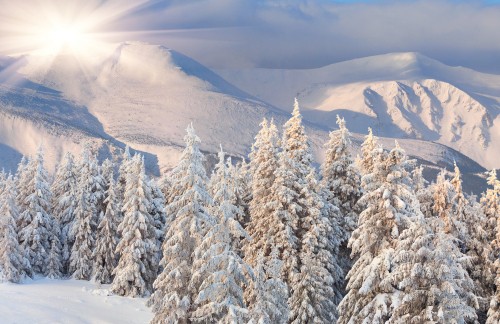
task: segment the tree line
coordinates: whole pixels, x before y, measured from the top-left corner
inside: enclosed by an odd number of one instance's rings
[[[263,120],[247,161],[235,163],[220,149],[218,163],[208,178],[199,139],[191,124],[187,129],[185,149],[177,166],[156,180],[146,175],[143,157],[126,149],[119,164],[107,159],[100,164],[90,145],[85,144],[79,160],[69,153],[65,155],[52,179],[45,169],[42,148],[31,158],[23,158],[15,174],[0,173],[0,280],[18,282],[28,277],[71,278],[111,285],[111,292],[120,296],[147,297],[154,314],[153,323],[472,323],[485,321],[490,324],[500,322],[500,224],[500,183],[494,169],[488,173],[488,190],[478,199],[463,192],[461,174],[457,165],[450,178],[444,169],[430,185],[422,175],[423,169],[410,160],[398,143],[391,150],[384,150],[370,130],[356,159],[352,155],[352,144],[345,120],[337,117],[338,130],[331,132],[320,171],[316,170],[297,100],[291,118],[283,125],[281,135],[273,121]]]

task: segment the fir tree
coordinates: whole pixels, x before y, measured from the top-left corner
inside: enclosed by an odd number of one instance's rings
[[[283,277],[290,290],[291,297],[289,301],[292,322],[326,322],[334,320],[336,316],[333,301],[334,294],[332,272],[339,272],[338,265],[334,264],[328,240],[331,236],[332,224],[322,213],[323,203],[320,196],[315,173],[312,164],[312,157],[308,140],[304,127],[297,100],[295,100],[292,116],[284,125],[278,168],[275,172],[275,181],[271,188],[271,216],[278,225],[273,228],[275,232],[273,243],[280,249],[280,257],[284,262]],[[275,226],[271,221],[265,226]]]
[[[149,182],[148,186],[150,189],[151,203],[149,212],[153,219],[155,229],[156,241],[159,255],[157,259],[161,259],[161,248],[165,234],[165,230],[167,219],[165,211],[165,197],[158,184],[155,180],[151,179]]]
[[[272,251],[267,263],[264,263],[264,258],[262,254],[258,256],[257,265],[254,271],[254,286],[256,297],[255,302],[250,309],[251,323],[258,324],[284,324],[288,322],[289,315],[288,298],[288,288],[285,282],[281,279],[282,265],[283,262],[278,258],[279,252],[275,246]]]
[[[300,218],[305,216],[307,212],[303,195],[307,189],[307,177],[310,171],[311,155],[308,141],[304,129],[297,99],[295,101],[292,116],[284,125],[281,146],[282,151],[278,155],[278,167],[275,172],[275,179],[270,190],[270,196],[268,202],[271,214],[266,226],[273,228],[274,234],[265,238],[268,242],[270,237],[274,237],[274,242],[280,250],[280,258],[283,262],[283,280],[288,284],[289,292],[293,293],[293,284],[294,276],[300,271],[299,258],[300,241],[302,233],[299,222]],[[264,255],[268,255],[273,247],[269,246]],[[290,308],[293,314],[294,309]]]
[[[126,145],[125,149],[122,156],[121,164],[119,165],[119,169],[117,183],[117,197],[119,202],[123,202],[125,189],[126,187],[126,180],[128,176],[127,174],[132,162],[131,163],[132,158],[130,153],[130,149],[128,145]]]
[[[117,262],[117,256],[115,252],[118,239],[117,227],[119,223],[120,215],[119,204],[116,195],[116,185],[111,171],[108,188],[106,194],[106,198],[105,202],[106,206],[106,210],[97,228],[97,240],[95,249],[93,253],[93,258],[94,262],[93,269],[93,276],[95,281],[101,284],[107,284],[111,283],[113,278],[112,273],[116,266]]]
[[[495,168],[488,173],[487,183],[489,186],[485,193],[481,197],[480,201],[483,207],[483,211],[488,220],[488,224],[487,229],[489,239],[492,243],[495,241],[497,224],[498,220],[500,217],[500,181],[497,177],[497,173]],[[492,247],[497,253],[500,252],[500,242],[495,243],[497,244],[492,244]]]
[[[16,186],[18,190],[16,198],[16,202],[19,208],[20,213],[24,211],[27,207],[25,202],[25,198],[27,195],[30,178],[32,175],[27,168],[30,162],[28,158],[23,155],[19,164],[18,165],[16,174],[15,178]],[[26,226],[26,224],[17,224],[22,227]]]
[[[114,172],[115,167],[113,161],[109,159],[105,159],[102,164],[100,168],[101,170],[101,175],[103,180],[105,192],[109,189],[110,184],[113,179],[114,182],[114,178],[115,170]]]
[[[77,178],[73,155],[70,153],[66,153],[63,161],[58,167],[52,187],[53,199],[52,206],[55,219],[58,221],[60,229],[60,240],[62,244],[62,262],[63,272],[68,272],[70,254],[73,243],[73,238],[69,234],[74,223],[77,195]]]
[[[391,270],[394,265],[394,251],[399,235],[408,225],[408,219],[414,216],[413,211],[407,201],[410,184],[408,172],[409,163],[402,149],[397,145],[388,155],[379,148],[375,148],[369,155],[374,157],[372,172],[363,176],[362,183],[365,191],[359,202],[367,207],[360,213],[359,226],[353,233],[349,241],[349,245],[357,259],[348,274],[347,294],[339,305],[339,311],[340,315],[338,323],[383,323],[390,319],[392,306],[399,303],[397,291],[390,281]]]
[[[232,162],[228,162],[229,173],[231,174],[231,178],[233,182],[234,189],[235,195],[234,200],[234,204],[241,210],[241,214],[237,220],[245,227],[250,220],[250,203],[252,199],[251,178],[251,174],[249,169],[249,165],[244,159],[233,166]],[[230,157],[228,160],[230,161]]]
[[[207,178],[203,165],[204,157],[199,149],[200,141],[191,124],[187,129],[187,133],[185,137],[186,147],[177,166],[173,171],[171,175],[172,186],[171,191],[172,202],[167,206],[167,213],[172,217],[168,227],[163,245],[163,257],[160,264],[163,270],[154,283],[155,291],[148,303],[152,305],[155,316],[152,323],[185,323],[189,321],[192,304],[200,292],[189,289],[189,285],[192,275],[193,254],[196,247],[200,245],[205,235],[216,220],[207,212],[212,203],[212,199],[208,193],[206,186]]]
[[[457,237],[459,241],[462,252],[470,258],[470,266],[467,270],[474,283],[475,287],[474,291],[477,297],[479,297],[480,310],[486,313],[492,295],[495,289],[495,274],[490,243],[487,232],[488,228],[488,218],[483,214],[481,206],[476,202],[476,198],[472,196],[469,201],[465,196],[462,189],[462,182],[460,170],[455,162],[454,170],[455,170],[451,183],[453,189],[452,194],[452,212],[458,230]]]
[[[244,237],[249,239],[247,232],[243,230],[240,220],[242,219],[243,213],[242,209],[237,205],[236,190],[233,176],[231,160],[229,158],[226,162],[225,152],[221,149],[218,155],[219,161],[216,165],[209,184],[209,192],[213,198],[214,204],[212,207],[211,214],[220,218],[221,219],[225,216],[222,215],[221,208],[227,209],[226,213],[231,213],[231,218],[238,222],[238,228],[242,228],[231,233],[232,237],[233,247],[238,255],[241,248],[241,241]]]
[[[487,191],[482,200],[484,210],[489,219],[490,228],[494,226],[490,226],[495,222],[495,237],[491,244],[495,260],[494,264],[496,271],[496,276],[495,281],[496,287],[496,291],[491,300],[490,307],[488,311],[488,315],[487,324],[495,324],[500,322],[500,246],[500,216],[499,212],[500,200],[500,182],[497,178],[496,171],[494,170],[490,172],[488,179],[488,184],[490,187]]]
[[[75,218],[68,234],[69,239],[74,242],[72,246],[69,262],[69,273],[73,278],[81,280],[89,280],[92,274],[92,254],[95,244],[95,234],[98,209],[98,198],[94,193],[96,187],[95,170],[95,164],[89,145],[85,144],[82,154],[82,159],[79,166],[80,175],[78,181],[77,198],[75,212]]]
[[[378,145],[378,137],[374,136],[371,128],[368,128],[368,134],[365,139],[361,146],[361,150],[362,156],[357,158],[357,163],[362,175],[365,175],[373,172],[374,167],[376,162],[376,157],[372,154],[377,152]]]
[[[474,295],[469,292],[473,289],[473,283],[466,270],[468,260],[461,252],[455,243],[455,238],[445,231],[444,214],[449,212],[448,195],[447,191],[440,188],[439,192],[448,196],[441,199],[435,195],[436,200],[444,203],[444,211],[433,206],[433,194],[425,188],[425,180],[421,177],[423,168],[418,168],[413,171],[412,188],[406,187],[406,194],[402,195],[404,204],[412,216],[407,219],[408,224],[399,237],[394,254],[394,265],[390,275],[393,286],[399,289],[397,298],[400,302],[395,303],[389,323],[463,323],[467,320],[475,320],[474,307],[476,303]],[[427,219],[421,212],[426,211]],[[436,214],[440,214],[444,218],[439,218]]]
[[[357,203],[361,195],[360,181],[360,176],[349,151],[352,145],[350,138],[350,134],[346,126],[345,120],[337,116],[337,123],[339,126],[339,130],[330,133],[330,139],[326,146],[327,148],[324,162],[322,166],[322,176],[321,187],[325,202],[325,214],[330,220],[333,230],[334,237],[330,238],[330,243],[334,245],[331,254],[337,256],[337,262],[343,271],[333,276],[337,279],[334,287],[336,295],[335,305],[338,305],[344,293],[344,276],[343,272],[347,273],[352,265],[350,257],[351,252],[347,245],[349,239],[353,230],[356,228],[358,219],[358,208]]]
[[[262,253],[264,260],[267,261],[273,247],[269,239],[278,235],[278,232],[283,233],[284,227],[280,220],[272,212],[273,197],[271,191],[276,178],[275,173],[278,168],[278,132],[276,126],[271,122],[270,126],[265,118],[261,125],[261,129],[257,135],[250,156],[250,166],[252,199],[249,206],[250,218],[246,228],[251,240],[243,246],[245,258],[245,262],[254,267],[256,266],[258,255]]]
[[[323,203],[317,191],[316,175],[312,167],[307,180],[309,185],[303,194],[305,212],[300,219],[301,240],[299,257],[300,273],[295,276],[292,286],[293,292],[290,301],[291,315],[290,319],[291,323],[324,323],[337,322],[336,303],[340,302],[338,294],[333,287],[333,283],[339,283],[342,271],[338,265],[338,259],[331,253],[338,250],[338,241],[331,241],[334,238],[332,224],[329,219],[322,215]]]
[[[477,303],[473,292],[473,282],[466,271],[467,261],[456,245],[452,236],[444,231],[444,224],[440,218],[432,217],[425,221],[422,214],[418,213],[412,218],[410,227],[403,231],[397,244],[395,259],[396,267],[391,275],[394,285],[401,290],[399,297],[400,303],[396,303],[389,323],[464,323],[476,320],[475,307]]]
[[[53,219],[51,232],[50,245],[50,249],[47,269],[45,274],[48,278],[55,279],[59,279],[63,277],[62,249],[62,246],[60,241],[61,233],[59,224],[57,220]]]
[[[221,162],[216,170],[217,183],[212,182],[212,187],[214,199],[217,203],[214,213],[216,217],[216,222],[208,231],[200,245],[194,251],[193,272],[190,284],[190,289],[199,294],[195,297],[191,319],[195,322],[242,323],[248,319],[248,311],[243,299],[243,287],[246,283],[246,278],[253,275],[251,268],[247,265],[235,251],[237,244],[241,237],[247,237],[246,233],[236,218],[240,211],[233,203],[234,192],[230,186],[230,178],[224,160],[224,153],[221,148],[219,156]]]
[[[23,277],[25,268],[30,266],[28,260],[25,259],[18,242],[18,239],[16,223],[19,213],[16,202],[16,193],[15,184],[11,175],[6,179],[2,179],[3,190],[0,195],[0,281],[5,280],[11,282],[18,283]]]
[[[51,242],[52,230],[54,219],[49,213],[50,209],[51,194],[48,183],[48,176],[43,164],[43,150],[40,148],[37,153],[36,159],[30,161],[23,172],[29,180],[19,193],[18,196],[24,197],[23,201],[25,209],[21,213],[18,221],[19,239],[22,250],[24,250],[29,261],[32,269],[35,274],[46,274],[48,267],[49,254],[51,247]]]
[[[149,296],[153,290],[152,285],[157,273],[157,266],[158,262],[157,257],[156,234],[153,219],[149,213],[151,201],[150,190],[145,173],[143,158],[137,155],[131,162],[126,181],[126,188],[122,210],[124,217],[122,223],[118,226],[118,230],[121,235],[121,239],[116,248],[116,253],[120,253],[120,258],[117,266],[113,272],[114,277],[111,289],[116,294],[124,296],[140,297]]]

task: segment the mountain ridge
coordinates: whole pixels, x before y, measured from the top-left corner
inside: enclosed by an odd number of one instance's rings
[[[46,147],[47,161],[52,169],[64,152],[69,151],[78,154],[82,141],[92,141],[96,147],[101,147],[101,156],[117,155],[128,144],[135,150],[145,155],[149,170],[156,174],[162,169],[174,166],[181,153],[186,126],[193,121],[202,142],[202,149],[208,153],[216,153],[221,143],[230,156],[247,157],[262,118],[274,119],[277,125],[282,125],[289,117],[289,113],[263,101],[227,81],[214,72],[188,57],[164,46],[132,42],[126,42],[115,47],[114,51],[98,62],[76,62],[69,56],[57,57],[52,60],[41,60],[36,57],[24,57],[10,62],[0,73],[7,81],[0,84],[0,149],[6,157],[0,163],[15,169],[15,159],[19,159],[22,154],[33,154],[40,143]],[[480,165],[472,166],[467,157],[459,155],[445,146],[421,141],[405,143],[406,138],[400,142],[410,155],[418,157],[431,165],[452,166],[452,156],[466,168],[464,172],[482,172]],[[321,163],[323,146],[328,137],[328,128],[310,122],[305,121],[313,150]],[[380,139],[388,147],[392,147],[393,139]],[[355,135],[359,146],[363,135]],[[350,129],[356,129],[355,125],[348,122]],[[308,116],[309,110],[303,109],[304,116]],[[293,95],[288,100],[291,107]],[[301,101],[302,107],[308,101]]]
[[[335,129],[335,118],[337,114],[344,116],[352,130],[359,133],[366,133],[369,126],[377,130],[380,136],[400,138],[411,138],[439,142],[463,153],[488,168],[500,168],[500,153],[497,149],[500,145],[500,75],[486,74],[461,67],[451,67],[413,51],[408,53],[394,53],[363,58],[328,65],[322,68],[305,70],[217,70],[221,75],[241,89],[284,110],[290,110],[284,101],[290,96],[298,96],[304,109],[304,118],[331,129]]]

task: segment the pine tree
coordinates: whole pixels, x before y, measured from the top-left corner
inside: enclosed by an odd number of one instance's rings
[[[355,229],[358,218],[356,205],[361,195],[360,185],[361,183],[360,176],[349,151],[352,146],[350,138],[350,134],[346,126],[345,120],[337,116],[337,123],[339,126],[339,130],[330,133],[330,140],[326,145],[327,149],[325,157],[325,161],[322,166],[322,187],[327,189],[329,195],[326,199],[334,205],[338,206],[343,216],[342,227],[346,241],[350,237],[350,233]]]
[[[212,183],[212,189],[214,200],[217,204],[213,211],[217,221],[208,231],[200,245],[194,251],[193,272],[190,284],[190,289],[198,293],[194,301],[191,319],[195,322],[242,323],[248,319],[248,312],[243,297],[243,287],[246,283],[248,277],[253,276],[252,270],[235,251],[240,238],[248,236],[236,218],[240,210],[233,204],[234,192],[230,186],[231,181],[224,158],[224,153],[221,148],[219,156],[220,160],[213,178],[218,180]]]
[[[481,199],[481,201],[485,215],[488,219],[488,228],[490,232],[489,238],[491,242],[490,247],[495,260],[494,264],[496,271],[496,276],[495,280],[496,288],[495,294],[492,296],[489,310],[487,316],[488,314],[487,324],[495,324],[500,322],[500,257],[499,259],[500,251],[500,182],[497,178],[496,170],[491,170],[487,180],[489,187]]]
[[[408,203],[408,194],[411,183],[407,169],[410,165],[403,151],[396,143],[396,147],[387,154],[377,147],[369,155],[374,157],[372,172],[363,176],[362,184],[365,191],[359,202],[367,207],[360,213],[359,226],[353,233],[349,241],[349,245],[357,259],[348,274],[347,294],[339,305],[339,318],[338,323],[383,323],[389,320],[391,308],[399,303],[397,291],[390,281],[390,275],[394,262],[394,250],[400,234],[408,224],[408,219],[414,216],[413,212]]]
[[[116,266],[118,257],[115,252],[117,244],[118,238],[117,228],[119,223],[120,215],[119,204],[116,195],[116,184],[113,178],[113,174],[111,170],[105,202],[106,210],[97,228],[97,237],[96,246],[92,257],[94,261],[93,270],[93,276],[95,281],[101,284],[107,284],[111,283],[113,278],[112,273]]]
[[[245,227],[250,220],[250,203],[252,199],[251,176],[249,168],[249,164],[244,160],[240,161],[234,166],[230,161],[231,159],[229,158],[227,163],[233,184],[235,193],[234,204],[241,210],[241,214],[237,220]]]
[[[373,154],[375,152],[376,154],[379,145],[378,142],[378,137],[374,136],[371,128],[368,128],[368,132],[369,132],[361,146],[361,150],[362,156],[358,157],[357,161],[358,167],[362,175],[365,175],[373,172],[374,166],[375,168],[376,158]]]
[[[160,261],[161,257],[161,248],[165,234],[165,230],[166,226],[167,218],[165,211],[165,197],[158,184],[153,178],[149,182],[148,186],[150,189],[151,203],[149,212],[153,219],[155,229],[156,241],[157,246],[159,255],[158,258]]]
[[[251,240],[243,246],[245,258],[245,262],[255,268],[258,256],[261,252],[266,263],[273,247],[269,239],[283,234],[284,230],[284,226],[279,219],[272,213],[273,203],[271,190],[276,178],[275,173],[278,168],[278,132],[276,126],[271,122],[270,126],[265,118],[261,124],[261,128],[255,139],[250,156],[250,166],[252,199],[249,206],[250,218],[246,228]]]
[[[25,259],[22,251],[19,245],[17,231],[16,223],[19,213],[16,202],[16,193],[15,184],[11,175],[6,179],[2,179],[3,190],[0,195],[0,281],[4,280],[11,282],[18,283],[24,275],[24,269],[29,266],[29,262]]]
[[[50,250],[48,260],[48,265],[45,274],[48,278],[55,279],[59,279],[63,277],[62,247],[60,240],[61,235],[60,226],[57,220],[53,219],[51,232],[50,245]]]
[[[477,302],[473,293],[473,282],[466,271],[467,261],[456,245],[452,236],[444,231],[444,224],[441,219],[433,216],[426,221],[421,213],[416,212],[416,216],[412,217],[410,227],[403,231],[397,244],[394,261],[397,265],[391,275],[393,284],[402,291],[398,297],[401,302],[396,304],[391,318],[387,323],[465,323],[476,319],[475,308]]]
[[[459,240],[459,246],[464,254],[470,258],[470,266],[467,270],[475,285],[474,291],[480,302],[480,311],[486,312],[492,295],[494,291],[495,270],[494,269],[491,250],[487,232],[488,226],[488,218],[483,214],[481,206],[476,201],[476,197],[471,197],[470,201],[463,194],[461,172],[455,162],[454,169],[454,176],[450,182],[452,187],[452,213],[457,231],[457,237]]]
[[[297,100],[295,100],[292,116],[284,125],[278,168],[275,172],[275,180],[270,189],[271,196],[268,202],[271,212],[270,219],[265,226],[273,228],[274,234],[264,238],[269,242],[273,236],[273,243],[280,249],[280,257],[283,261],[283,277],[289,288],[291,296],[289,303],[291,313],[290,322],[325,322],[332,321],[336,317],[334,307],[332,303],[334,297],[332,272],[337,272],[338,265],[332,263],[333,259],[327,238],[331,237],[332,223],[322,215],[323,202],[320,196],[315,173],[312,164],[312,156],[307,136],[302,122],[302,118]],[[264,250],[264,256],[269,255],[270,251]]]
[[[488,219],[488,229],[490,241],[494,241],[496,234],[497,221],[500,216],[500,181],[497,177],[497,173],[495,169],[488,172],[487,184],[490,186],[482,196],[480,200],[483,207],[483,211]],[[499,249],[500,247],[500,243],[496,248]]]
[[[332,224],[329,219],[322,215],[323,203],[317,192],[316,174],[311,167],[307,180],[308,185],[303,193],[304,206],[302,207],[304,212],[299,221],[299,225],[302,232],[300,236],[301,240],[299,257],[300,273],[295,276],[292,286],[293,290],[290,300],[291,315],[290,319],[291,323],[327,323],[336,322],[338,316],[335,302],[340,302],[338,294],[333,287],[333,283],[340,283],[342,271],[339,266],[337,257],[331,253],[338,251],[338,241],[332,241],[333,231]]]
[[[101,171],[101,175],[103,179],[104,187],[105,191],[107,191],[112,180],[114,181],[114,177],[115,171],[114,172],[115,167],[113,161],[109,159],[105,159],[102,163],[101,168],[100,166]]]
[[[256,297],[255,302],[250,309],[251,324],[284,324],[288,322],[289,315],[288,298],[288,287],[285,282],[281,279],[282,266],[283,262],[278,258],[279,252],[275,246],[272,251],[267,263],[264,263],[264,258],[262,254],[258,256],[257,265],[254,271],[254,286]]]
[[[122,223],[118,226],[118,230],[121,235],[121,239],[116,248],[116,252],[120,254],[120,258],[117,266],[113,272],[114,277],[111,289],[116,294],[123,296],[142,297],[150,295],[153,290],[152,286],[157,274],[157,256],[156,235],[153,218],[149,213],[151,202],[150,189],[148,185],[148,180],[145,174],[144,161],[142,157],[136,155],[131,162],[130,167],[127,173],[126,186],[122,210],[124,217]]]
[[[126,184],[126,180],[128,176],[127,174],[132,162],[131,161],[132,158],[130,152],[130,146],[126,145],[119,168],[117,183],[117,197],[119,202],[123,202]]]
[[[207,212],[212,204],[212,199],[208,193],[206,186],[207,178],[203,165],[204,157],[199,149],[200,141],[191,124],[187,129],[187,133],[185,137],[186,147],[182,154],[179,164],[171,173],[172,186],[171,191],[172,202],[166,207],[167,214],[171,215],[171,221],[167,230],[163,246],[163,257],[160,264],[163,270],[154,283],[155,291],[149,301],[149,305],[152,305],[155,316],[152,323],[185,323],[189,321],[192,304],[198,295],[198,291],[189,290],[189,283],[192,276],[193,252],[200,245],[205,235],[216,220]]]
[[[31,178],[27,168],[30,161],[27,157],[23,155],[19,164],[18,165],[15,180],[18,191],[16,198],[16,202],[19,208],[20,213],[24,211],[27,207],[25,201],[24,201],[28,191],[29,182]],[[18,224],[18,226],[21,225],[25,226],[27,224]]]
[[[391,313],[389,323],[466,323],[463,321],[475,319],[474,307],[476,303],[474,295],[469,292],[473,289],[473,283],[466,270],[469,261],[461,252],[455,243],[455,238],[445,231],[445,221],[449,218],[444,216],[450,211],[449,192],[443,188],[444,175],[441,175],[440,184],[433,187],[431,191],[425,188],[425,181],[422,176],[422,167],[414,170],[412,174],[411,187],[406,187],[406,194],[402,195],[404,204],[412,216],[407,219],[407,224],[398,239],[394,253],[394,264],[390,275],[393,286],[398,288],[397,300]],[[439,197],[431,192],[436,189],[446,197]],[[435,206],[434,199],[438,202]]]
[[[6,186],[6,182],[7,176],[4,170],[2,169],[0,172],[0,196],[4,190]]]
[[[77,196],[77,177],[75,167],[74,158],[71,153],[66,153],[63,160],[63,163],[59,165],[52,187],[53,198],[52,207],[55,219],[58,221],[60,228],[60,240],[62,244],[62,262],[63,272],[67,273],[69,265],[69,260],[74,238],[69,235],[74,222]]]
[[[273,228],[273,236],[264,237],[268,242],[270,237],[274,237],[274,242],[280,250],[280,257],[283,261],[283,279],[288,285],[290,294],[293,294],[293,283],[294,277],[300,270],[299,258],[300,241],[303,233],[299,223],[300,218],[305,216],[307,212],[303,195],[308,188],[307,177],[310,171],[311,156],[309,144],[304,129],[297,99],[295,101],[292,116],[284,125],[281,146],[282,151],[278,155],[278,167],[275,172],[275,179],[271,187],[268,203],[271,211],[271,220],[265,225]],[[264,256],[269,255],[272,248],[269,244]],[[294,309],[290,308],[293,314]]]
[[[345,120],[337,116],[337,122],[339,130],[330,133],[330,140],[326,145],[327,149],[324,162],[322,166],[322,173],[321,188],[325,202],[325,215],[329,218],[331,223],[334,228],[334,237],[330,238],[330,243],[334,245],[331,254],[337,257],[337,262],[343,271],[347,273],[353,264],[350,257],[351,252],[347,245],[352,232],[357,226],[359,209],[357,203],[361,195],[360,181],[360,176],[349,151],[352,145],[350,138],[350,134],[346,126]],[[336,293],[335,305],[338,305],[344,294],[344,274],[341,272],[333,276],[337,278],[334,289]]]
[[[500,201],[500,182],[497,178],[496,171],[494,170],[490,172],[488,179],[488,184],[493,188],[489,188],[483,197],[482,201],[486,214],[489,218],[489,225],[496,221],[495,228],[495,238],[491,244],[495,260],[494,264],[496,271],[496,276],[495,280],[496,288],[496,292],[492,298],[488,312],[487,324],[495,324],[500,322],[500,215],[499,211]],[[490,228],[494,226],[490,226]]]
[[[43,164],[44,160],[42,147],[37,152],[36,159],[30,161],[23,172],[29,180],[19,193],[18,196],[24,196],[23,203],[25,208],[21,213],[18,221],[19,239],[22,250],[24,250],[29,261],[32,269],[35,274],[46,274],[51,246],[52,229],[54,218],[49,214],[50,208],[51,194],[48,183],[48,176]]]
[[[83,147],[82,157],[79,167],[80,175],[78,181],[77,198],[75,212],[75,218],[72,226],[68,234],[69,239],[74,242],[72,246],[69,262],[69,269],[68,273],[76,279],[83,280],[89,280],[92,274],[92,254],[95,244],[95,238],[96,222],[98,218],[98,197],[94,194],[96,186],[95,171],[95,163],[89,145],[87,144]]]
[[[218,154],[219,160],[215,168],[209,183],[209,193],[213,198],[214,204],[211,209],[211,214],[222,219],[221,208],[227,208],[227,213],[231,213],[233,219],[238,222],[238,228],[242,228],[231,234],[235,237],[232,238],[233,244],[232,248],[240,255],[241,243],[243,237],[249,238],[247,232],[243,230],[240,220],[242,219],[243,211],[237,204],[236,191],[233,172],[231,172],[232,166],[230,157],[226,162],[225,153],[222,148]]]

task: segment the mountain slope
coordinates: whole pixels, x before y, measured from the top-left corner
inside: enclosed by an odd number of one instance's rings
[[[158,174],[160,168],[170,168],[177,162],[184,143],[185,127],[192,121],[202,141],[202,150],[211,153],[218,152],[220,143],[229,154],[240,157],[248,154],[263,117],[272,118],[280,126],[289,118],[288,114],[242,91],[202,65],[179,53],[161,46],[139,43],[123,43],[106,55],[89,61],[80,61],[68,55],[51,58],[30,56],[18,59],[0,60],[6,62],[0,74],[0,166],[13,170],[23,154],[34,154],[38,145],[43,144],[46,152],[48,165],[51,170],[66,150],[78,154],[82,141],[91,141],[96,146],[101,146],[101,157],[120,153],[126,144],[145,155],[149,171]],[[464,173],[475,173],[483,171],[482,167],[461,154],[445,146],[429,142],[409,140],[399,141],[407,152],[431,167],[450,167],[455,159],[462,168]],[[328,137],[327,128],[319,125],[329,118],[331,112],[316,110],[324,115],[316,120],[317,124],[306,123],[313,149],[320,163],[322,160],[323,146]],[[358,123],[347,123],[352,130],[363,132],[366,125],[377,126],[369,117],[361,129]],[[394,139],[382,139],[385,147],[390,148],[394,145]],[[362,140],[362,135],[355,135],[355,143],[358,148]],[[287,100],[287,106],[292,106],[293,98],[292,94]],[[305,115],[313,119],[312,111],[304,111]]]
[[[140,43],[123,43],[104,59],[92,62],[81,62],[70,56],[59,56],[50,61],[34,57],[26,57],[13,63],[0,74],[10,76],[0,90],[0,110],[5,131],[0,132],[0,141],[23,154],[33,152],[32,144],[27,148],[26,141],[39,142],[49,134],[60,135],[61,143],[84,140],[89,136],[122,148],[127,144],[140,151],[150,153],[154,158],[152,163],[159,163],[161,167],[171,167],[178,157],[187,125],[192,122],[203,140],[202,149],[216,153],[221,143],[230,154],[242,155],[248,152],[259,124],[263,117],[275,118],[279,124],[287,118],[286,114],[250,96],[233,86],[205,67],[184,55],[160,46]],[[34,135],[25,140],[17,134],[12,134],[13,129],[28,134],[24,129],[35,129]],[[27,125],[17,125],[20,119]]]
[[[304,70],[223,70],[218,72],[227,79],[246,91],[286,111],[285,98],[296,95],[300,98],[302,104],[308,111],[303,113],[307,119],[326,127],[333,127],[336,114],[344,116],[353,131],[364,133],[370,125],[379,136],[402,138],[412,138],[438,142],[451,147],[470,157],[486,167],[500,167],[500,83],[500,76],[484,74],[460,67],[450,67],[416,53],[397,53],[359,59],[335,64],[318,69]]]

